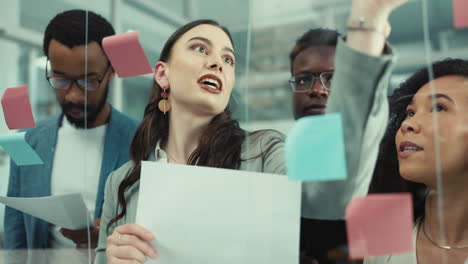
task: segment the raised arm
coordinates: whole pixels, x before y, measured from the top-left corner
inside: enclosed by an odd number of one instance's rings
[[[388,119],[388,110],[387,91],[394,60],[391,49],[385,42],[389,32],[388,18],[390,13],[407,0],[354,0],[348,24],[348,34],[346,40],[339,40],[335,61],[335,72],[330,96],[327,107],[327,113],[341,113],[343,125],[347,167],[347,179],[342,181],[320,182],[307,182],[303,183],[302,216],[307,218],[332,220],[343,219],[346,206],[353,197],[367,194],[368,189],[374,168],[380,142],[384,134]]]

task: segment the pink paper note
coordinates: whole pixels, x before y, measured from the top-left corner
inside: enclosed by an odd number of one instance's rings
[[[468,27],[468,0],[453,0],[453,7],[454,15],[453,13],[454,20],[454,24],[455,28],[463,28]]]
[[[412,199],[408,192],[403,194],[372,194],[365,197],[358,197],[352,200],[348,205],[346,211],[346,221],[350,254],[351,259],[359,259],[394,254],[399,254],[409,252],[413,250],[412,236],[413,224]]]
[[[135,31],[107,37],[103,39],[103,48],[109,59],[118,76],[122,78],[135,76],[152,73],[152,69],[141,45],[138,39],[138,32]]]
[[[5,91],[1,101],[5,119],[7,125],[9,129],[22,129],[36,127],[35,123],[28,94],[28,86],[26,85],[17,87],[9,88]]]

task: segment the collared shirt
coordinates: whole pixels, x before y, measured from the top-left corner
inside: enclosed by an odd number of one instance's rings
[[[159,141],[156,145],[154,155],[155,159],[155,163],[156,162],[168,163],[168,160],[166,152],[163,150],[162,149],[160,145],[160,143]]]

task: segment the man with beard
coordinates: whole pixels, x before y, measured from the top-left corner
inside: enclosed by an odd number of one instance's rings
[[[115,73],[102,48],[102,38],[116,34],[110,23],[96,13],[79,10],[70,10],[59,14],[51,20],[45,31],[43,49],[50,65],[46,67],[46,77],[55,93],[62,110],[60,114],[41,122],[34,128],[27,130],[26,139],[44,161],[44,165],[24,166],[20,167],[11,162],[8,196],[15,197],[35,197],[76,193],[82,193],[91,216],[95,221],[95,227],[91,227],[91,247],[95,247],[99,233],[98,224],[101,215],[104,196],[104,185],[109,174],[129,160],[129,148],[137,123],[113,108],[107,101],[109,83],[113,78]],[[5,212],[5,249],[31,249],[88,247],[88,230],[67,230],[8,207]]]

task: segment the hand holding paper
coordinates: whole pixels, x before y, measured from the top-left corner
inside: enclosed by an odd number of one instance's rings
[[[8,88],[4,93],[1,100],[6,123],[9,129],[22,129],[36,127],[35,122],[33,116],[28,94],[28,85],[24,85],[18,87]]]
[[[157,264],[183,264],[187,263],[200,264],[212,263],[235,264],[241,263],[248,264],[266,263],[271,264],[298,263],[299,254],[299,237],[301,182],[290,182],[284,175],[279,175],[203,167],[166,164],[151,162],[143,162],[141,174],[136,223],[151,231],[157,237],[153,244],[158,252]]]
[[[153,234],[148,230],[137,224],[130,223],[119,226],[115,229],[111,236],[107,237],[107,247],[106,254],[109,260],[111,258],[118,260],[126,261],[135,259],[142,263],[146,262],[146,256],[156,260],[157,257],[155,248],[150,244],[155,238]]]
[[[86,228],[88,224],[92,226],[92,223],[88,216],[88,210],[81,194],[69,194],[64,195],[41,197],[25,198],[0,196],[0,202],[10,207],[48,222],[60,227],[73,230],[77,230]]]

